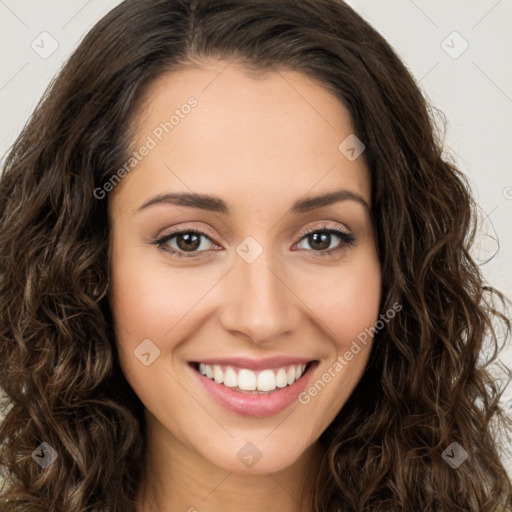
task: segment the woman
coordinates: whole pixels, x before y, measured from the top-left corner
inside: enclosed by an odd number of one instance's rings
[[[512,501],[512,489],[497,448],[497,428],[511,429],[497,404],[501,393],[478,358],[487,342],[497,359],[499,323],[510,335],[503,294],[487,286],[469,252],[474,231],[474,204],[465,177],[443,157],[428,107],[411,76],[383,38],[351,9],[339,0],[189,1],[127,0],[110,12],[88,34],[55,81],[7,157],[0,185],[1,386],[8,400],[0,430],[1,460],[5,480],[2,511],[228,511],[232,510],[341,511],[505,511]]]

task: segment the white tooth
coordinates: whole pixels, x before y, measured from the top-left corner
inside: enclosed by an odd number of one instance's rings
[[[238,377],[238,387],[242,390],[246,390],[248,391],[256,389],[256,376],[254,372],[250,370],[246,369],[240,369]]]
[[[297,365],[295,366],[296,376],[296,380],[298,380],[302,375],[301,365]]]
[[[206,365],[205,368],[205,376],[206,374],[207,378],[212,379],[213,377],[213,373],[212,369],[210,365]]]
[[[303,375],[306,367],[306,364],[302,364],[301,367],[301,375]]]
[[[200,363],[199,366],[199,372],[204,375],[206,374],[205,365],[206,364]]]
[[[216,365],[213,368],[213,375],[215,382],[220,384],[223,383],[224,377],[224,373],[221,368],[220,366]]]
[[[237,387],[238,385],[238,380],[237,375],[233,368],[228,367],[224,373],[224,380],[223,384],[228,387]]]
[[[286,387],[288,385],[287,378],[287,374],[284,368],[280,368],[277,373],[276,376],[276,383],[277,387],[282,388]]]
[[[259,373],[257,377],[257,389],[260,391],[273,391],[276,387],[276,379],[273,370],[265,370]]]
[[[295,368],[294,366],[290,366],[288,369],[287,374],[287,383],[290,385],[294,383],[295,381]]]

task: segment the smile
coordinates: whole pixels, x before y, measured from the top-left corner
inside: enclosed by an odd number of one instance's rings
[[[208,365],[209,364],[199,363],[196,368],[201,374],[217,383],[241,392],[245,391],[262,392],[269,392],[279,388],[285,388],[300,379],[305,372],[307,364],[283,366],[279,368],[267,369],[260,371],[255,371],[245,368],[238,368],[234,366]]]
[[[319,364],[319,360],[294,359],[282,357],[278,357],[270,360],[236,359],[225,360],[194,361],[188,362],[191,370],[200,383],[207,396],[231,412],[240,415],[256,417],[263,417],[276,414],[286,409],[294,403],[298,403],[297,397],[306,387],[315,369]]]

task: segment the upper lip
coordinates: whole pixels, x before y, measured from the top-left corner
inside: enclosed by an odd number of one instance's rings
[[[196,363],[201,363],[209,365],[219,365],[230,366],[254,370],[261,370],[266,369],[279,368],[294,365],[306,364],[316,360],[312,358],[306,358],[283,356],[275,356],[275,357],[263,359],[256,359],[244,357],[230,358],[207,358],[190,361],[191,364]]]

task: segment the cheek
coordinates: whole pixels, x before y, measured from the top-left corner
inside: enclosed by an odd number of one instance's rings
[[[154,251],[127,244],[113,248],[111,273],[110,304],[114,320],[115,335],[121,366],[126,378],[139,395],[143,398],[148,392],[147,400],[151,398],[151,389],[158,389],[158,380],[164,367],[168,366],[172,357],[177,354],[175,350],[182,339],[187,339],[190,327],[188,320],[200,310],[200,302],[218,278],[206,279],[200,267],[187,269],[172,267],[164,264],[160,256]],[[158,357],[148,366],[144,366],[136,356],[140,351],[139,347],[143,341],[149,339],[160,351]]]
[[[365,370],[371,350],[372,340],[370,328],[374,327],[379,315],[381,288],[381,275],[380,264],[375,254],[369,254],[366,260],[362,258],[319,279],[314,280],[315,286],[309,289],[317,292],[310,292],[306,301],[313,311],[317,312],[321,320],[318,324],[322,329],[332,349],[320,368],[315,380],[310,381],[309,385],[299,397],[299,402],[307,408],[311,417],[315,418],[312,432],[322,432],[331,422],[349,398]]]
[[[121,366],[128,381],[138,391],[142,382],[149,382],[155,373],[156,361],[147,367],[136,357],[136,351],[143,341],[149,339],[158,348],[153,350],[153,354],[163,353],[167,348],[162,345],[165,333],[171,329],[173,315],[180,315],[180,294],[173,293],[167,282],[163,281],[161,273],[157,273],[156,266],[145,259],[144,251],[129,245],[114,244],[112,255],[110,298],[110,305],[114,321],[115,335]],[[174,282],[173,287],[179,286]]]
[[[152,272],[140,268],[135,272],[123,272],[121,268],[113,272],[112,310],[117,326],[131,333],[132,337],[136,339],[151,336],[162,338],[167,331],[172,328],[172,317],[178,315],[183,308],[183,297],[179,283],[175,279],[171,286],[167,281],[159,278]]]
[[[324,269],[309,278],[302,289],[305,302],[319,320],[319,324],[324,324],[327,336],[335,343],[338,352],[345,351],[357,337],[369,327],[373,326],[378,318],[381,294],[381,275],[380,264],[375,253],[369,253],[363,257],[349,261],[338,268]]]
[[[129,332],[134,342],[152,336],[161,341],[181,318],[195,306],[208,287],[197,268],[195,276],[192,271],[166,266],[154,251],[143,250],[127,247],[113,252],[111,278],[111,305],[117,328]]]
[[[166,282],[156,278],[153,267],[146,265],[141,266],[132,261],[122,261],[120,258],[112,268],[112,283],[111,308],[114,320],[115,338],[119,356],[119,362],[125,378],[144,404],[151,404],[155,407],[155,398],[162,398],[160,393],[155,394],[155,390],[162,390],[162,382],[166,380],[165,367],[166,353],[172,354],[176,337],[165,335],[182,316],[180,294],[172,293]],[[166,401],[169,405],[173,404],[172,396],[167,396]],[[149,361],[144,362],[144,353],[149,353]]]

